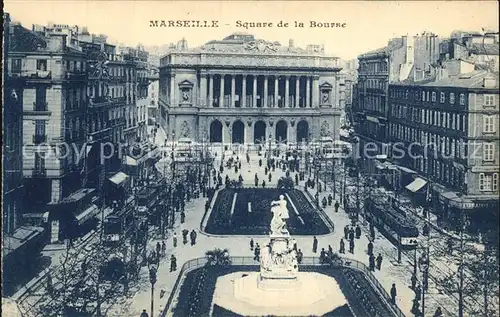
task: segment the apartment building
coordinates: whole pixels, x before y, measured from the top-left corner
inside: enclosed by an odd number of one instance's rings
[[[413,179],[402,177],[400,185],[415,193],[426,191],[427,185],[433,201],[433,207],[442,220],[457,226],[463,213],[468,216],[471,231],[491,229],[491,225],[497,223],[498,212],[499,138],[498,75],[482,70],[472,70],[460,60],[456,60],[454,64],[460,64],[448,68],[454,71],[464,68],[462,72],[450,76],[445,69],[439,71],[436,78],[420,82],[390,84],[389,140],[393,145],[400,142],[399,153],[392,152],[392,163],[402,166]]]

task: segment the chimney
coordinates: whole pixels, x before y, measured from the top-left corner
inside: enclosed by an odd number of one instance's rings
[[[294,47],[294,40],[293,39],[289,39],[289,47],[292,48]]]
[[[492,77],[486,77],[484,78],[483,79],[483,88],[488,88],[493,89],[491,88],[496,88],[496,78]]]

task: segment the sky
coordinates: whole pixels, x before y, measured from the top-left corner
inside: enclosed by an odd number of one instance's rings
[[[103,1],[25,0],[5,0],[4,11],[10,13],[12,18],[28,28],[33,24],[41,24],[54,23],[87,26],[90,33],[105,34],[112,41],[134,46],[140,43],[147,46],[168,44],[186,38],[189,47],[196,47],[214,39],[219,40],[235,32],[244,32],[254,34],[256,38],[279,42],[283,45],[288,45],[289,39],[294,39],[295,46],[304,47],[309,44],[317,44],[324,45],[326,53],[346,60],[354,58],[365,52],[385,46],[389,39],[403,35],[416,35],[425,31],[429,31],[447,37],[454,29],[479,31],[484,28],[498,31],[498,1],[404,1],[377,1],[373,2],[357,1],[226,1],[141,1],[125,0]],[[150,20],[218,20],[219,28],[174,27],[150,27]],[[247,29],[237,26],[237,21],[274,23],[271,27],[260,27]],[[346,23],[344,28],[310,27],[310,21],[325,23]],[[304,28],[294,27],[295,21],[304,22]],[[289,23],[289,27],[277,27],[280,21]]]

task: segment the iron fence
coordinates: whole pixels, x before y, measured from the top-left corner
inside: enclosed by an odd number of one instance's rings
[[[395,305],[391,304],[390,296],[366,265],[356,260],[341,257],[341,261],[338,262],[337,266],[331,266],[331,269],[342,268],[348,268],[355,269],[364,273],[368,280],[375,288],[385,302],[387,307],[393,312],[395,317],[405,317],[404,313]],[[172,302],[179,296],[181,282],[187,273],[195,269],[202,267],[207,264],[208,260],[205,258],[195,258],[184,263],[172,288],[172,291],[168,299],[164,309],[160,316],[162,317],[171,316]],[[238,266],[259,265],[259,261],[247,256],[236,256],[230,257],[231,265]],[[301,262],[300,266],[326,266],[321,262],[319,257],[304,257]]]

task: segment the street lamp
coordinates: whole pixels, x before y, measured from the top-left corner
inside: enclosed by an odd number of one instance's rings
[[[148,262],[149,275],[151,286],[151,315],[149,316],[154,316],[154,286],[157,280],[157,273],[159,265],[159,260],[158,255],[154,255],[154,252],[149,259]]]

